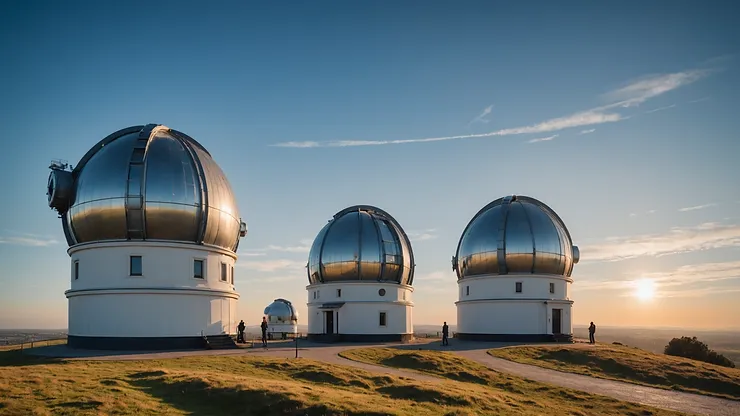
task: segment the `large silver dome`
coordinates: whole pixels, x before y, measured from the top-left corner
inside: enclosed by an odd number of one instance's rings
[[[297,312],[291,302],[284,299],[280,298],[274,300],[274,302],[267,306],[264,310],[264,315],[268,315],[268,320],[278,322],[285,322],[289,323],[293,322],[297,322],[298,316]]]
[[[60,213],[67,242],[70,246],[83,243],[117,240],[173,241],[210,245],[236,251],[240,238],[247,234],[246,224],[241,221],[233,193],[227,178],[206,149],[196,141],[185,134],[161,125],[151,124],[122,129],[106,137],[89,150],[70,172],[64,164],[52,163],[48,184],[48,205]]]
[[[579,261],[579,250],[572,242],[571,237],[565,225],[558,215],[545,204],[533,198],[522,196],[508,196],[491,202],[478,212],[467,225],[460,239],[456,255],[451,261],[459,279],[480,275],[531,274],[539,274],[571,276],[573,265]]]
[[[308,268],[308,279],[311,284],[344,281],[387,281],[411,285],[413,281],[414,267],[414,260],[410,241],[397,221],[384,211],[372,206],[357,205],[347,208],[336,214],[323,228],[318,234],[310,250]]]

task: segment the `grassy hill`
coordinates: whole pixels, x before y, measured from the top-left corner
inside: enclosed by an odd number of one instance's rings
[[[522,414],[640,414],[669,415],[674,413],[536,383],[492,372],[461,359],[456,361],[443,354],[426,352],[430,361],[417,360],[425,368],[442,361],[446,364],[442,376],[463,381],[465,385],[448,380],[432,383],[376,374],[354,368],[332,365],[305,359],[262,358],[248,355],[197,357],[141,361],[62,361],[23,356],[16,350],[0,350],[0,415],[35,414],[39,415],[156,414],[181,415],[190,414],[213,415],[240,414],[249,415],[425,415]]]
[[[740,400],[740,369],[733,369],[687,359],[652,353],[638,348],[606,344],[589,345],[585,344],[572,345],[509,347],[490,350],[489,355],[517,362],[568,372],[656,387],[693,392]]]
[[[478,404],[483,414],[558,414],[581,415],[660,415],[677,413],[625,402],[606,397],[549,385],[494,371],[480,364],[457,355],[448,352],[403,350],[392,348],[362,348],[341,352],[339,355],[345,358],[366,363],[413,370],[464,383],[464,386],[455,388],[458,395]],[[475,397],[486,397],[484,404]]]

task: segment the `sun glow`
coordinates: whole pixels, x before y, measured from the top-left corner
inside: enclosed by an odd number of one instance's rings
[[[655,285],[652,279],[640,279],[635,282],[635,296],[642,300],[649,300],[655,297]]]

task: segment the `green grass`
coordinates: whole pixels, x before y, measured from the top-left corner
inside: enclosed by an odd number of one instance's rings
[[[339,355],[345,358],[366,363],[411,370],[438,376],[442,378],[456,381],[458,394],[467,396],[481,409],[474,412],[488,414],[531,414],[606,415],[666,415],[678,413],[626,402],[606,397],[549,385],[494,371],[480,364],[452,353],[432,351],[417,351],[388,348],[362,348],[341,352]],[[472,397],[485,397],[487,402]]]
[[[740,369],[728,368],[693,360],[653,353],[632,347],[605,344],[587,345],[576,344],[567,346],[536,346],[500,348],[487,351],[490,355],[521,363],[535,365],[556,370],[668,389],[678,390],[740,400]]]
[[[37,358],[21,354],[13,350],[0,351],[0,415],[86,415],[109,414],[130,415],[153,414],[184,415],[188,414],[211,415],[462,415],[485,414],[601,414],[668,415],[673,413],[525,381],[473,367],[467,362],[451,363],[447,356],[439,356],[440,360],[448,363],[445,371],[458,373],[465,384],[444,380],[439,383],[428,383],[372,373],[355,368],[334,365],[303,359],[283,359],[249,356],[207,356],[145,361],[71,361]]]

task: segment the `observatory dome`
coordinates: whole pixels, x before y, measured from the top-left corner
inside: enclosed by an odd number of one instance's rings
[[[280,298],[274,300],[274,302],[267,306],[264,311],[264,314],[281,322],[286,322],[297,321],[298,316],[297,312],[291,302],[284,299]]]
[[[451,261],[459,279],[482,275],[529,274],[560,275],[568,277],[572,274],[573,265],[579,261],[579,247],[574,246],[566,226],[557,214],[545,204],[533,198],[522,196],[508,196],[491,202],[478,212],[467,225],[460,239],[456,255]]]
[[[210,245],[236,252],[240,238],[247,234],[246,224],[241,220],[229,181],[206,149],[191,137],[162,125],[151,124],[122,129],[103,139],[87,152],[70,172],[64,164],[52,163],[47,189],[49,206],[60,213],[67,242],[71,246],[83,243],[128,240],[170,241]]]
[[[337,213],[323,228],[318,234],[310,250],[308,268],[308,276],[310,284],[351,281],[373,281],[392,282],[409,285],[413,283],[414,259],[410,241],[397,221],[384,211],[376,207],[359,205],[347,208]]]

